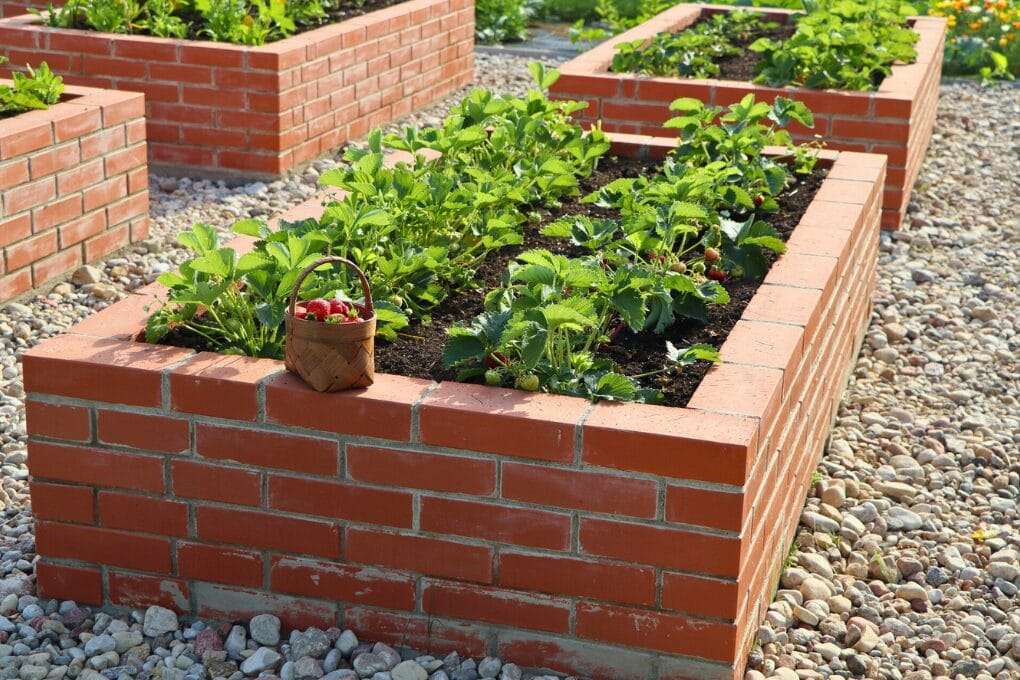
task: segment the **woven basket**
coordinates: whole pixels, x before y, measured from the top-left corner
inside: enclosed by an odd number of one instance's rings
[[[370,286],[363,272],[353,262],[340,257],[332,256],[322,258],[309,266],[298,276],[291,295],[289,308],[285,320],[286,335],[285,356],[285,368],[299,376],[314,389],[321,392],[333,392],[372,385],[374,378],[374,342],[376,323]],[[356,305],[364,320],[355,323],[333,324],[299,318],[294,315],[298,293],[305,278],[314,270],[322,265],[336,262],[345,264],[358,274],[364,294],[364,305]]]

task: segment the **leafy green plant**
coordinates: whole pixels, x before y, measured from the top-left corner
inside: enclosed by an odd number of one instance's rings
[[[528,25],[535,12],[536,8],[532,0],[476,0],[475,12],[476,38],[481,43],[519,42],[528,39]]]
[[[98,31],[108,33],[130,33],[137,25],[137,21],[142,13],[142,6],[135,0],[91,0],[80,7],[86,23]]]
[[[716,62],[723,57],[737,54],[742,50],[733,42],[733,38],[777,26],[777,22],[769,22],[756,12],[735,11],[730,13],[715,14],[687,29],[676,33],[666,32],[657,35],[650,41],[640,40],[619,44],[611,66],[613,72],[632,72],[646,75],[709,78],[719,75],[720,69]]]
[[[890,74],[892,65],[897,62],[910,63],[916,59],[915,45],[919,35],[907,25],[907,17],[915,11],[897,0],[805,0],[806,13],[795,17],[797,28],[794,34],[782,43],[763,37],[749,47],[764,56],[756,81],[773,86],[793,84],[817,89],[872,90],[883,77]]]
[[[661,334],[682,317],[706,321],[708,306],[728,303],[729,295],[718,281],[730,277],[761,278],[767,269],[767,252],[783,253],[784,242],[763,217],[779,207],[775,198],[788,184],[791,172],[813,170],[813,158],[808,150],[792,150],[793,171],[783,161],[762,155],[766,145],[790,145],[790,136],[779,127],[793,121],[811,125],[811,115],[802,104],[779,97],[772,106],[749,96],[724,112],[687,98],[675,101],[672,108],[683,114],[669,123],[681,131],[681,140],[656,177],[618,178],[582,200],[600,208],[616,210],[617,218],[565,217],[544,227],[544,236],[566,239],[589,252],[587,256],[571,258],[540,249],[523,252],[509,268],[505,286],[486,295],[486,311],[469,324],[452,328],[443,363],[460,370],[460,379],[484,378],[487,384],[512,384],[522,389],[541,390],[596,399],[658,401],[662,394],[640,381],[681,370],[698,360],[717,361],[719,356],[713,347],[697,345],[681,350],[667,343],[665,366],[642,375],[622,375],[599,350],[625,330]]]
[[[185,38],[189,32],[189,24],[180,17],[173,14],[177,7],[174,0],[147,0],[144,6],[144,18],[139,22],[139,26],[154,36],[169,38]]]
[[[946,17],[948,31],[944,54],[943,73],[949,75],[976,75],[984,80],[999,79],[1012,79],[1020,75],[1020,4],[1006,0],[936,0],[928,4],[928,14]]]
[[[0,118],[32,110],[43,110],[58,102],[64,90],[62,79],[51,71],[47,63],[43,62],[35,69],[27,66],[27,74],[16,72],[12,74],[13,85],[9,86],[0,85]],[[0,56],[0,64],[7,60]]]

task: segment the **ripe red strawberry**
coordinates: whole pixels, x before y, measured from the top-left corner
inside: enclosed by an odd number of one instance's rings
[[[764,196],[760,194],[759,194],[754,197],[754,203],[756,207],[760,207],[764,202]]]
[[[316,299],[306,303],[307,312],[321,322],[330,314],[330,303],[324,299]]]
[[[335,299],[329,301],[330,309],[330,314],[340,314],[346,316],[348,313],[349,306],[342,300]]]
[[[706,272],[706,276],[710,279],[717,281],[724,281],[727,277],[726,272],[716,267],[712,267]]]
[[[487,368],[496,368],[504,366],[509,362],[506,356],[500,352],[494,352],[484,358],[484,363]]]
[[[302,305],[295,305],[294,316],[298,318],[304,319],[307,314],[307,309]]]

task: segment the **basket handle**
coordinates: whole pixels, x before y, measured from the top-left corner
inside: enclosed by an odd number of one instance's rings
[[[354,263],[348,259],[337,256],[326,256],[312,263],[301,272],[296,280],[290,297],[289,308],[289,316],[294,316],[295,308],[300,288],[307,276],[313,271],[324,264],[339,262],[344,264],[355,271],[359,277],[365,300],[363,307],[367,318],[374,315],[374,309],[370,285],[363,271]]]

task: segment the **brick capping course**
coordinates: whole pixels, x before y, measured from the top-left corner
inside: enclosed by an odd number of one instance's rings
[[[161,172],[273,178],[430,103],[474,79],[474,0],[407,0],[396,5],[256,47],[206,41],[182,40],[45,27],[34,14],[0,19],[0,55],[10,58],[0,74],[45,61],[69,83],[145,93],[150,160]]]
[[[885,154],[889,160],[883,199],[882,226],[886,229],[899,229],[934,127],[946,29],[945,18],[929,16],[912,17],[913,27],[919,34],[917,62],[910,64],[894,64],[890,75],[872,92],[818,90],[796,87],[774,88],[743,81],[643,76],[609,71],[617,44],[651,38],[661,32],[682,30],[697,21],[702,15],[733,11],[733,6],[690,3],[677,5],[644,23],[597,46],[561,66],[561,79],[550,89],[555,98],[586,100],[590,108],[576,115],[587,125],[599,119],[606,131],[673,137],[677,132],[661,125],[673,115],[667,107],[678,97],[692,97],[714,106],[728,106],[750,93],[769,102],[778,95],[802,101],[815,113],[815,128],[793,128],[795,140],[803,142],[821,139],[829,149]],[[795,11],[773,8],[739,7],[743,10],[760,12],[777,21],[787,21]]]
[[[30,111],[0,120],[0,302],[10,300],[65,274],[84,263],[96,261],[126,245],[146,238],[149,231],[149,205],[143,94],[71,86],[67,88],[61,101],[45,110]]]
[[[822,152],[833,182],[847,180],[871,189],[815,201],[772,270],[736,331],[723,343],[723,363],[709,371],[687,408],[604,403],[460,383],[438,383],[381,373],[370,389],[330,394],[313,393],[274,360],[237,358],[135,341],[148,311],[166,292],[156,283],[24,354],[33,501],[38,523],[39,588],[42,595],[116,606],[159,604],[210,618],[237,619],[269,610],[291,625],[342,625],[375,639],[440,652],[497,653],[523,664],[609,680],[740,679],[748,646],[763,615],[871,309],[884,157],[850,152]],[[661,157],[674,142],[633,135],[612,135],[616,154]],[[802,258],[816,258],[815,267],[803,275]],[[773,304],[790,296],[804,303]]]

